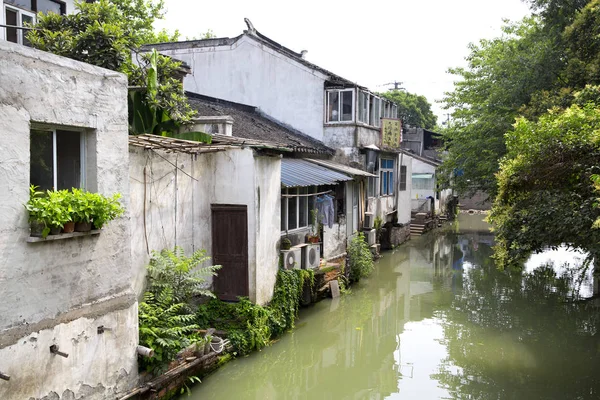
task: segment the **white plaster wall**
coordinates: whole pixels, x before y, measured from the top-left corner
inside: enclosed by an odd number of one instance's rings
[[[327,260],[342,255],[346,253],[346,245],[348,237],[347,232],[346,220],[345,218],[338,223],[334,223],[331,228],[324,226],[323,231],[323,258]]]
[[[278,243],[280,238],[281,192],[281,159],[272,157],[255,157],[255,199],[257,220],[256,267],[255,283],[256,291],[256,303],[265,304],[272,299],[274,286],[279,265]]]
[[[184,88],[189,91],[240,103],[257,106],[266,114],[319,140],[323,139],[324,90],[325,76],[263,45],[246,35],[230,46],[184,48],[159,51],[164,54],[173,56],[189,64],[193,72],[184,79]]]
[[[280,159],[271,157],[255,157],[252,149],[237,149],[195,156],[157,151],[148,151],[131,146],[130,151],[131,199],[132,263],[136,272],[134,286],[138,295],[143,293],[145,282],[145,269],[150,257],[148,251],[181,246],[187,254],[204,248],[210,257],[212,251],[211,222],[211,204],[227,204],[246,205],[248,213],[248,230],[249,292],[251,300],[263,304],[270,300],[278,266],[277,242],[279,238],[280,194]],[[207,286],[213,282],[209,276]],[[144,182],[144,168],[147,172]]]
[[[137,329],[120,330],[118,339],[102,352],[93,346],[83,345],[77,350],[105,366],[105,376],[99,377],[85,367],[79,374],[64,370],[38,368],[23,362],[35,356],[28,347],[21,347],[16,358],[10,348],[33,332],[39,332],[38,347],[47,350],[51,344],[48,332],[60,323],[66,324],[55,340],[68,340],[78,334],[75,321],[94,315],[99,317],[134,307],[136,303],[131,286],[130,234],[128,214],[108,224],[100,235],[43,243],[27,243],[29,228],[24,206],[29,196],[30,154],[30,123],[37,123],[80,128],[88,132],[88,137],[95,138],[95,151],[87,154],[90,188],[106,195],[118,192],[123,195],[121,202],[128,209],[129,203],[127,105],[127,80],[124,75],[0,40],[0,294],[0,371],[11,371],[16,380],[21,374],[29,377],[28,384],[40,394],[70,388],[77,396],[82,385],[103,386],[109,391],[116,383],[111,377],[124,368],[130,384],[138,376],[131,344],[137,341]],[[17,385],[13,381],[0,385],[0,399],[22,399],[13,394]],[[60,381],[60,388],[55,386]]]
[[[96,318],[80,318],[68,323],[56,325],[52,328],[32,333],[22,338],[16,343],[0,350],[0,369],[11,376],[11,381],[0,383],[0,399],[70,399],[101,400],[118,397],[117,393],[122,393],[129,389],[137,374],[137,356],[136,352],[138,325],[137,303],[126,309],[112,312]],[[56,343],[60,351],[69,354],[67,359],[49,352],[49,347]],[[100,325],[110,329],[99,335],[97,330]]]
[[[401,191],[399,190],[397,194],[398,198],[398,211],[397,215],[399,223],[405,224],[410,223],[411,219],[411,204],[412,182],[411,175],[412,177],[412,165],[415,159],[405,154],[400,154],[398,157],[398,165],[402,165],[406,166],[406,191]],[[399,178],[399,171],[398,176]]]

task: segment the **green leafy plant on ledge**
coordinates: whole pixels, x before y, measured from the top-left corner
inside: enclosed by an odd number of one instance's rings
[[[45,237],[51,233],[59,233],[68,224],[72,222],[87,223],[92,223],[96,229],[100,229],[108,222],[117,218],[123,214],[124,209],[119,200],[121,196],[118,192],[109,198],[97,193],[92,193],[79,189],[52,191],[54,190],[39,191],[36,186],[30,185],[30,200],[24,205],[29,214],[29,220],[32,230],[32,236],[40,236]]]

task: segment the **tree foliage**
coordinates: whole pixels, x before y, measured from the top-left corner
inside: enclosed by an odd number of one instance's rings
[[[411,126],[420,127],[427,129],[435,129],[437,122],[437,118],[431,109],[431,105],[427,100],[425,96],[414,94],[401,90],[391,90],[380,95],[397,104],[399,116],[403,123]]]
[[[596,205],[596,190],[591,178],[600,172],[600,107],[591,102],[581,107],[576,104],[563,111],[556,109],[540,117],[538,121],[530,121],[523,118],[518,119],[512,132],[506,134],[508,153],[501,163],[498,179],[498,192],[489,220],[494,224],[497,240],[496,257],[501,266],[517,265],[525,260],[531,252],[537,252],[548,246],[556,247],[564,244],[590,252],[591,256],[600,254],[600,230],[593,229],[594,223],[600,215],[600,210]]]
[[[153,79],[149,79],[148,74],[152,73],[150,56],[146,54],[139,54],[138,49],[145,44],[177,40],[179,33],[170,35],[164,31],[154,33],[152,25],[157,18],[163,18],[163,1],[145,0],[100,0],[92,3],[80,2],[76,3],[77,12],[69,15],[59,15],[54,13],[40,14],[35,29],[29,32],[27,37],[33,47],[42,50],[98,66],[127,74],[130,86],[146,88]],[[156,90],[142,90],[141,100],[153,107],[162,109],[174,125],[188,123],[195,114],[190,107],[184,94],[181,82],[180,62],[169,57],[158,55],[156,61]],[[132,133],[158,133],[146,129]],[[135,60],[131,54],[136,53]]]

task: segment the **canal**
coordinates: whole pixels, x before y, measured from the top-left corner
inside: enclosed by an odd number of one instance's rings
[[[480,215],[461,215],[458,221],[441,232],[430,233],[412,240],[380,258],[372,276],[353,286],[350,294],[334,300],[326,300],[302,311],[296,329],[272,345],[247,357],[234,360],[193,388],[190,400],[229,399],[561,399],[600,399],[600,318],[598,303],[586,299],[594,293],[591,273],[580,273],[583,255],[561,249],[533,256],[519,273],[498,272],[491,258],[493,237]]]

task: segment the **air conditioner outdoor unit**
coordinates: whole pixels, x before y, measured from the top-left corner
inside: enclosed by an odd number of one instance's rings
[[[288,250],[280,250],[283,257],[283,265],[284,269],[288,270],[295,269],[300,269],[302,260],[302,253],[300,248],[293,247]]]
[[[365,213],[364,224],[364,228],[367,229],[373,229],[374,225],[374,214],[372,213],[367,212]]]
[[[320,244],[309,243],[302,247],[302,269],[317,269],[320,264]]]

